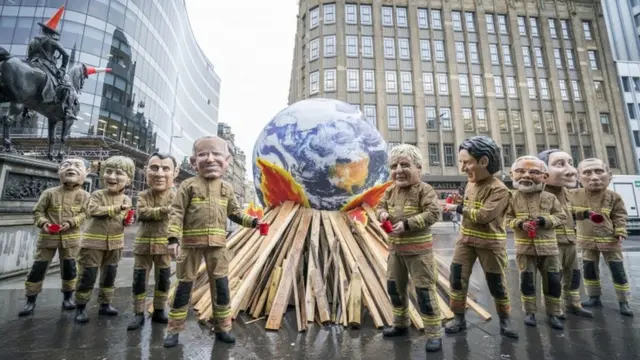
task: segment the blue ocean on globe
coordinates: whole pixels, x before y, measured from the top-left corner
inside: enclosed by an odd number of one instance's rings
[[[389,177],[387,162],[387,146],[381,135],[358,108],[339,100],[319,98],[298,101],[280,112],[266,125],[256,142],[253,152],[253,164],[254,182],[258,199],[266,206],[261,186],[261,173],[257,163],[258,159],[269,161],[288,172],[298,184],[302,186],[312,208],[324,210],[339,210],[350,198],[387,181]]]

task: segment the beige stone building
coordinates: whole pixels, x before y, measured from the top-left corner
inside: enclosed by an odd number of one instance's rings
[[[220,122],[218,125],[218,136],[226,140],[233,158],[223,179],[229,182],[233,185],[236,195],[238,201],[241,206],[246,202],[245,196],[246,186],[246,156],[243,150],[236,146],[235,141],[235,135],[232,133],[231,128],[228,124]]]
[[[290,90],[289,102],[315,97],[336,98],[358,106],[379,130],[390,146],[401,143],[416,144],[424,153],[423,169],[440,189],[456,189],[462,180],[457,169],[457,147],[463,139],[476,135],[489,135],[501,145],[505,176],[516,157],[536,153],[544,149],[558,147],[572,154],[575,160],[596,156],[607,161],[615,173],[636,173],[636,164],[604,21],[598,1],[526,1],[331,0],[300,0]]]

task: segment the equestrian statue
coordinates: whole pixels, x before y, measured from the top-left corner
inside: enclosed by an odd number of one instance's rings
[[[29,42],[26,61],[11,55],[0,46],[0,103],[12,104],[2,117],[5,136],[12,121],[9,119],[27,115],[27,109],[32,110],[48,118],[48,160],[53,160],[52,149],[55,138],[55,129],[58,122],[62,122],[60,145],[57,156],[61,160],[64,156],[63,148],[72,125],[80,109],[79,96],[85,81],[89,75],[112,70],[105,68],[96,68],[80,63],[73,65],[67,72],[70,56],[60,43],[60,34],[56,29],[64,11],[64,5],[45,23],[38,23],[41,28],[41,34]],[[5,137],[4,143],[5,150],[11,150],[11,141]]]

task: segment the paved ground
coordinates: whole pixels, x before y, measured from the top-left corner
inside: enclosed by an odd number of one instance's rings
[[[132,259],[126,257],[121,264],[118,276],[115,306],[121,311],[121,316],[114,318],[98,318],[96,302],[90,302],[91,323],[79,326],[73,322],[73,312],[60,311],[59,273],[51,273],[47,278],[34,315],[28,318],[18,318],[17,313],[23,306],[23,279],[11,279],[0,283],[0,359],[48,360],[75,359],[234,359],[242,360],[261,359],[347,359],[351,360],[370,359],[425,359],[424,341],[419,332],[412,330],[410,338],[395,340],[383,339],[380,331],[374,329],[367,315],[361,330],[347,330],[337,326],[323,327],[312,325],[307,333],[297,333],[294,311],[287,312],[281,331],[265,332],[263,320],[246,325],[249,319],[241,318],[233,324],[238,343],[234,346],[214,343],[213,336],[190,315],[188,327],[181,337],[181,346],[168,350],[162,347],[164,327],[147,323],[142,331],[128,334],[125,327],[131,316],[130,294]],[[608,270],[602,267],[605,305],[592,321],[569,317],[564,331],[551,330],[544,321],[544,312],[538,312],[539,328],[524,328],[518,290],[517,270],[511,254],[508,274],[513,304],[513,322],[522,337],[516,341],[504,339],[499,335],[497,319],[485,323],[469,313],[470,328],[465,335],[445,336],[443,353],[428,355],[429,359],[515,360],[530,359],[593,359],[624,360],[637,359],[640,351],[640,319],[622,317],[618,313]],[[625,262],[635,298],[640,297],[640,238],[633,237],[626,242]],[[437,226],[436,241],[439,253],[449,261],[452,253],[455,236],[450,224]],[[475,291],[478,302],[496,315],[481,272],[477,264],[472,281],[480,289]],[[633,300],[632,307],[640,317],[640,302]],[[127,248],[132,243],[128,235]]]

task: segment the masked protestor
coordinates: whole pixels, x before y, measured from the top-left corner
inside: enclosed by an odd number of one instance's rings
[[[36,245],[33,265],[25,283],[25,290],[27,301],[24,308],[18,315],[23,316],[32,314],[34,310],[37,296],[41,291],[46,272],[57,251],[60,259],[63,299],[62,308],[66,310],[72,310],[76,308],[72,298],[77,279],[77,272],[76,259],[80,247],[81,227],[86,218],[90,194],[82,188],[90,169],[90,164],[84,158],[67,158],[59,164],[58,173],[60,180],[60,185],[46,190],[41,194],[33,211],[35,225],[41,230]]]
[[[541,276],[546,309],[550,326],[556,329],[563,329],[564,325],[559,318],[561,314],[561,284],[560,273],[561,267],[558,255],[558,246],[556,238],[555,227],[563,225],[567,215],[563,210],[559,201],[553,194],[544,191],[545,182],[548,177],[546,164],[535,156],[525,156],[517,159],[511,167],[511,176],[515,190],[512,194],[506,215],[505,222],[514,230],[516,257],[520,272],[520,287],[522,304],[525,312],[524,324],[536,327],[535,313],[537,309],[537,305],[535,280],[539,271]]]
[[[619,194],[607,188],[611,179],[611,173],[608,166],[600,159],[590,158],[582,161],[578,167],[579,180],[583,188],[572,190],[571,195],[572,211],[576,219],[576,234],[578,243],[582,249],[584,280],[586,289],[589,299],[581,304],[585,307],[601,307],[601,288],[599,272],[600,253],[609,266],[619,305],[621,315],[634,316],[629,306],[630,296],[630,287],[623,263],[622,248],[622,243],[627,237],[626,225],[627,221],[627,213],[624,202]]]
[[[178,283],[170,313],[164,347],[173,347],[178,344],[179,334],[184,330],[193,283],[196,279],[198,270],[203,258],[206,264],[211,292],[211,301],[216,339],[226,343],[235,343],[235,339],[231,332],[232,324],[228,275],[230,256],[226,247],[226,232],[225,227],[227,218],[245,227],[257,227],[260,223],[258,219],[244,214],[237,201],[232,184],[222,180],[231,159],[227,143],[222,139],[211,135],[197,139],[194,143],[191,164],[197,171],[198,175],[181,183],[171,207],[168,234],[169,250],[172,256],[178,257],[177,268]]]
[[[135,165],[130,158],[122,156],[113,156],[103,162],[101,178],[104,189],[98,190],[91,194],[88,211],[90,218],[82,236],[82,242],[78,260],[79,268],[79,280],[77,284],[75,297],[77,305],[75,321],[79,323],[85,323],[89,321],[86,311],[86,306],[90,299],[94,285],[100,272],[98,303],[100,304],[99,315],[112,316],[118,316],[118,311],[111,305],[114,293],[118,264],[121,258],[124,245],[124,226],[131,225],[133,219],[129,211],[132,205],[131,199],[124,192],[126,186],[130,184],[134,175]]]
[[[441,350],[442,340],[442,327],[436,287],[437,276],[436,267],[432,246],[431,226],[439,219],[440,210],[438,205],[437,194],[431,186],[420,181],[422,156],[418,148],[412,145],[402,144],[393,148],[389,155],[389,164],[394,184],[387,189],[377,208],[378,219],[382,222],[391,221],[392,231],[389,235],[390,251],[387,274],[387,289],[393,306],[394,324],[392,328],[385,329],[383,335],[389,337],[407,335],[410,322],[408,310],[409,297],[407,290],[410,275],[416,291],[420,311],[427,340],[425,348],[429,353]]]
[[[571,155],[558,149],[550,149],[539,153],[537,157],[547,165],[548,178],[545,187],[545,191],[554,194],[559,201],[566,216],[564,223],[555,228],[559,252],[559,258],[562,269],[562,289],[566,311],[572,314],[589,318],[593,318],[593,313],[583,308],[581,304],[579,289],[581,281],[581,273],[576,243],[575,224],[572,214],[572,207],[570,201],[570,189],[574,189],[577,184],[576,172]],[[564,314],[559,317],[564,319]]]
[[[147,185],[151,188],[138,194],[137,212],[139,225],[134,244],[134,265],[132,290],[134,311],[135,315],[128,327],[128,330],[136,330],[144,324],[146,303],[147,285],[150,272],[155,266],[155,286],[153,306],[154,310],[151,320],[158,323],[168,323],[168,319],[164,312],[170,285],[171,267],[171,257],[169,253],[167,237],[168,233],[169,214],[175,194],[173,187],[174,181],[179,171],[175,158],[169,154],[155,153],[149,159],[145,168]]]
[[[450,273],[451,292],[450,297],[450,307],[455,317],[445,327],[446,333],[456,333],[466,330],[465,312],[468,287],[474,263],[478,259],[485,273],[486,280],[491,294],[494,298],[500,321],[500,333],[505,337],[518,338],[517,332],[511,327],[510,318],[511,307],[505,271],[508,263],[506,248],[506,231],[504,225],[504,219],[510,196],[509,190],[503,182],[493,175],[501,169],[500,148],[491,138],[483,136],[475,136],[464,141],[459,147],[458,157],[461,171],[467,175],[468,181],[464,193],[464,200],[462,204],[458,203],[461,198],[457,197],[453,204],[445,204],[445,211],[455,211],[463,216],[460,228],[460,235],[455,247]]]

